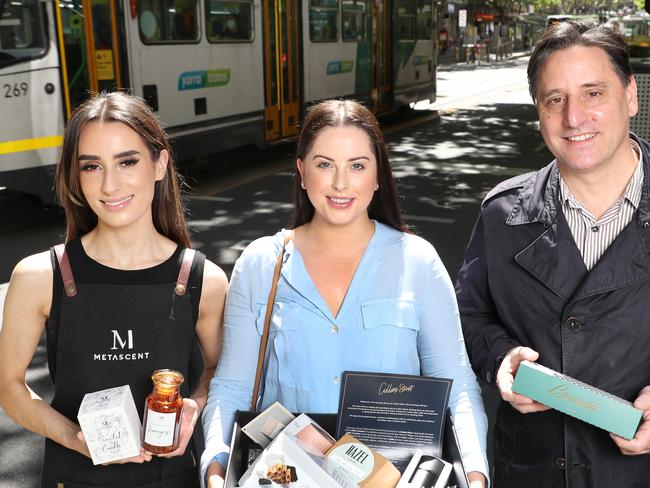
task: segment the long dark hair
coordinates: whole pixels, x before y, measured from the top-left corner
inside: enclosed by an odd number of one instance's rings
[[[157,231],[177,243],[186,247],[190,246],[189,234],[185,220],[180,190],[180,180],[174,166],[171,147],[168,139],[158,120],[146,103],[141,99],[122,92],[105,92],[93,96],[77,108],[66,126],[63,143],[56,176],[56,190],[59,201],[66,213],[66,242],[90,232],[97,224],[97,216],[90,208],[81,190],[79,177],[78,144],[81,132],[88,123],[94,121],[122,123],[138,133],[149,150],[152,160],[157,161],[162,150],[168,150],[169,158],[164,179],[156,182],[152,206],[153,223]]]
[[[316,138],[324,129],[338,127],[355,127],[364,131],[369,136],[377,163],[378,187],[368,207],[369,217],[401,231],[407,230],[402,218],[397,194],[383,136],[376,118],[370,111],[358,102],[347,100],[327,100],[314,105],[309,110],[304,120],[297,144],[296,158],[303,160],[311,149]],[[314,207],[310,201],[306,191],[301,188],[299,175],[295,174],[293,185],[293,209],[289,224],[290,228],[295,228],[312,220],[314,213]]]

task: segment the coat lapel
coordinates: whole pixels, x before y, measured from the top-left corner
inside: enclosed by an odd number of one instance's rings
[[[572,298],[576,300],[592,295],[610,290],[632,285],[636,283],[650,279],[650,261],[647,248],[641,235],[649,233],[646,229],[638,225],[636,216],[621,232],[608,248],[592,269],[585,277]]]
[[[515,256],[515,260],[542,283],[563,299],[572,301],[609,290],[631,285],[638,282],[650,279],[650,211],[649,206],[650,164],[650,145],[632,135],[641,148],[643,154],[644,176],[641,201],[633,219],[612,243],[591,271],[587,272],[583,259],[577,247],[563,214],[559,200],[559,173],[555,161],[539,172],[539,177],[528,187],[522,189],[518,199],[506,221],[507,225],[517,225],[537,223],[543,224],[546,229],[535,241]]]
[[[515,256],[516,262],[557,295],[563,299],[568,301],[582,281],[587,272],[584,262],[576,245],[570,230],[561,210],[556,215],[556,220],[554,224],[549,226],[535,241]]]

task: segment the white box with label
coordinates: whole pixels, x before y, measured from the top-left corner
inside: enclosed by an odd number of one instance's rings
[[[140,451],[142,426],[129,385],[117,387],[86,394],[83,399],[79,409],[77,417],[94,464],[103,464],[138,455]]]

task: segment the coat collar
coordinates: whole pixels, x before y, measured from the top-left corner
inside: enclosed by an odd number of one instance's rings
[[[513,206],[506,220],[507,226],[538,223],[543,225],[541,232],[533,242],[516,254],[515,259],[520,265],[556,294],[565,300],[574,300],[650,278],[650,213],[648,209],[650,145],[632,135],[639,144],[643,154],[644,176],[641,199],[635,216],[630,224],[625,227],[617,239],[612,243],[592,270],[588,272],[571,234],[569,227],[560,209],[559,171],[555,161],[526,179],[522,184]]]
[[[561,207],[560,198],[559,170],[555,160],[539,171],[532,174],[523,182],[514,204],[506,220],[506,225],[518,225],[538,222],[546,226],[550,226],[556,221],[558,212]],[[636,222],[639,227],[650,227],[649,189],[650,183],[650,144],[639,138],[631,132],[629,136],[637,142],[642,152],[644,173],[641,198],[636,216]]]

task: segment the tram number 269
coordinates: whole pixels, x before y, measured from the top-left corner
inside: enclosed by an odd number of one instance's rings
[[[27,96],[29,86],[27,82],[20,82],[22,83],[6,84],[2,84],[2,90],[4,94],[4,98],[14,98],[23,96]]]

